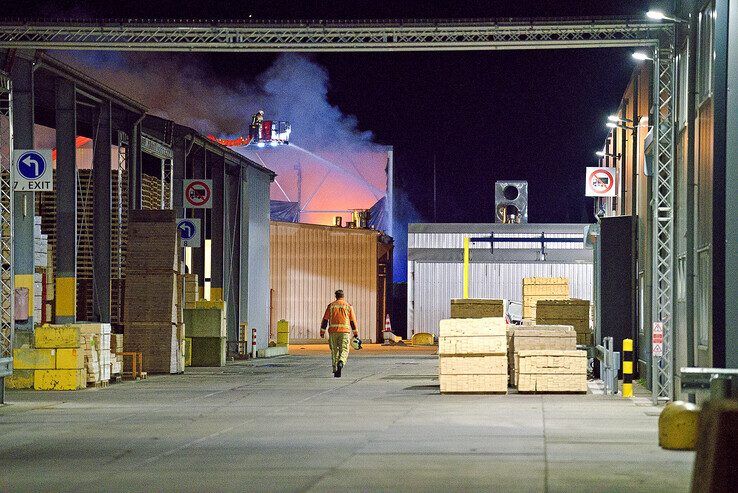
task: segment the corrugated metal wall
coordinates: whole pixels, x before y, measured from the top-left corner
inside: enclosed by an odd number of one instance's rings
[[[561,237],[582,238],[584,225],[520,225],[518,233],[508,225],[483,226],[475,225],[425,225],[411,225],[408,240],[410,255],[408,278],[408,334],[425,332],[437,335],[440,320],[450,317],[450,299],[463,296],[463,262],[439,259],[432,261],[412,260],[413,253],[426,249],[443,250],[449,253],[463,248],[463,237],[485,237],[493,230],[496,238],[507,237],[532,237],[541,234],[529,232],[545,226],[547,237]],[[502,299],[522,302],[522,279],[526,277],[566,277],[570,279],[570,291],[572,297],[591,300],[593,287],[593,265],[590,257],[589,262],[558,263],[554,262],[533,262],[529,260],[518,262],[502,262],[472,261],[470,265],[470,297]],[[496,243],[494,249],[540,250],[540,242]],[[546,243],[546,249],[563,249],[583,251],[583,242],[570,243]],[[472,244],[471,248],[489,250],[489,243]],[[480,230],[486,230],[487,234],[479,234]],[[555,233],[557,226],[561,232]],[[498,232],[507,229],[505,233]]]
[[[274,326],[280,318],[290,321],[290,339],[318,339],[320,323],[326,307],[334,298],[333,294],[336,289],[343,289],[349,302],[355,309],[361,339],[376,340],[377,283],[377,235],[375,231],[302,224],[271,222],[271,253],[272,321]]]

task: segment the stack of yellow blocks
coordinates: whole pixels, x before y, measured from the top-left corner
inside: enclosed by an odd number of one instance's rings
[[[276,342],[277,346],[289,346],[289,322],[285,320],[279,320],[277,324],[277,340]]]
[[[14,374],[5,380],[8,388],[22,388],[40,390],[75,390],[86,387],[86,373],[84,365],[84,352],[80,346],[80,332],[78,327],[70,326],[50,326],[46,325],[34,329],[33,347],[26,346],[13,349],[13,358]]]

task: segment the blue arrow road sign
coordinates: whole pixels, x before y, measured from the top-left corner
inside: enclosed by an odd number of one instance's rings
[[[17,168],[20,175],[27,180],[36,180],[44,174],[47,164],[43,155],[35,151],[27,151],[20,156],[17,163]]]
[[[194,223],[186,220],[181,222],[178,226],[181,236],[182,240],[187,240],[191,239],[196,235],[197,229]]]

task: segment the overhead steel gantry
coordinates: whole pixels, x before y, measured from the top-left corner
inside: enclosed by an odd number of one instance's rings
[[[664,322],[664,356],[653,358],[653,396],[655,400],[673,398],[673,347],[672,324],[673,299],[674,115],[675,88],[674,65],[674,26],[669,23],[655,23],[623,18],[483,20],[281,21],[228,22],[216,21],[177,21],[128,19],[35,21],[0,21],[0,48],[162,51],[293,52],[332,52],[490,50],[629,47],[650,47],[653,51],[653,93],[657,108],[654,112],[655,172],[653,182],[654,207],[653,280],[653,320]],[[13,317],[3,304],[3,321]],[[8,183],[3,181],[1,193],[8,193]]]

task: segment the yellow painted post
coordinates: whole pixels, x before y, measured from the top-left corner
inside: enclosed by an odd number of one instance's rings
[[[464,240],[464,247],[463,270],[463,298],[468,300],[469,296],[469,267],[470,245],[470,240],[467,236]]]
[[[631,398],[633,395],[632,376],[633,378],[633,339],[623,339],[623,389],[622,394],[624,398]]]

